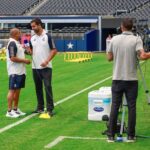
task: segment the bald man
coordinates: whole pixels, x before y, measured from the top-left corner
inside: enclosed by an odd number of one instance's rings
[[[7,47],[7,68],[9,79],[9,89],[7,97],[8,101],[8,110],[6,114],[6,117],[16,118],[22,115],[26,115],[18,108],[19,97],[21,89],[25,87],[26,71],[25,65],[28,64],[30,64],[30,60],[26,59],[25,58],[25,53],[24,55],[25,49],[23,49],[19,41],[21,36],[21,33],[19,29],[15,28],[12,28],[10,32],[10,38]]]

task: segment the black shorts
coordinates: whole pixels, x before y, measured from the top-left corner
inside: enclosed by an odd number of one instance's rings
[[[21,75],[20,75],[12,74],[14,75],[10,75],[9,78],[9,89],[17,89],[24,88],[25,87],[25,83],[26,75],[25,74]]]

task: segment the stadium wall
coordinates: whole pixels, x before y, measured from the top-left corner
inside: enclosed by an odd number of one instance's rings
[[[64,25],[69,24],[74,25],[72,24],[78,25],[82,24],[87,25],[85,24],[89,25],[90,23],[90,31],[85,31],[85,32],[81,30],[80,36],[77,40],[76,38],[72,36],[72,38],[70,35],[70,39],[62,39],[65,37],[62,37],[54,39],[56,44],[59,51],[72,51],[70,50],[77,51],[82,51],[80,50],[87,51],[100,51],[105,50],[105,41],[107,36],[110,31],[114,33],[111,34],[115,34],[115,30],[114,29],[119,26],[120,22],[120,19],[112,18],[103,18],[100,16],[37,16],[41,18],[45,26],[45,30],[52,34],[53,38],[54,37],[59,34],[63,34],[59,31],[53,32],[52,28],[49,29],[49,24],[52,24],[52,26],[55,24],[61,25],[66,24]],[[25,24],[26,26],[20,27],[23,32],[23,33],[31,31],[29,26],[30,22],[35,16],[16,16],[10,17],[5,16],[7,17],[0,17],[0,33],[4,33],[2,34],[7,36],[0,37],[0,39],[8,39],[9,32],[10,28],[15,27],[12,25],[18,25],[17,27],[22,24],[22,25]],[[68,43],[76,45],[74,47],[76,48],[72,49],[67,48]],[[72,31],[71,30],[68,34],[73,35]],[[63,35],[67,34],[66,31]]]

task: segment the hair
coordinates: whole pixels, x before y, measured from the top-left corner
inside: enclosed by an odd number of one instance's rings
[[[125,18],[124,20],[123,18],[122,25],[123,27],[129,31],[132,30],[133,26],[133,20],[130,18]]]
[[[43,26],[43,24],[40,18],[35,18],[29,23],[36,23],[34,24]]]
[[[10,37],[15,37],[18,32],[19,32],[21,31],[17,28],[12,28],[10,31]]]

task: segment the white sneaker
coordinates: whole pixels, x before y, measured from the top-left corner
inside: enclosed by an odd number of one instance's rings
[[[20,116],[17,114],[16,114],[12,109],[11,112],[8,112],[7,110],[6,117],[16,118]]]
[[[23,116],[27,114],[23,112],[18,108],[17,110],[13,110],[14,112],[15,113],[19,115],[19,116]]]

